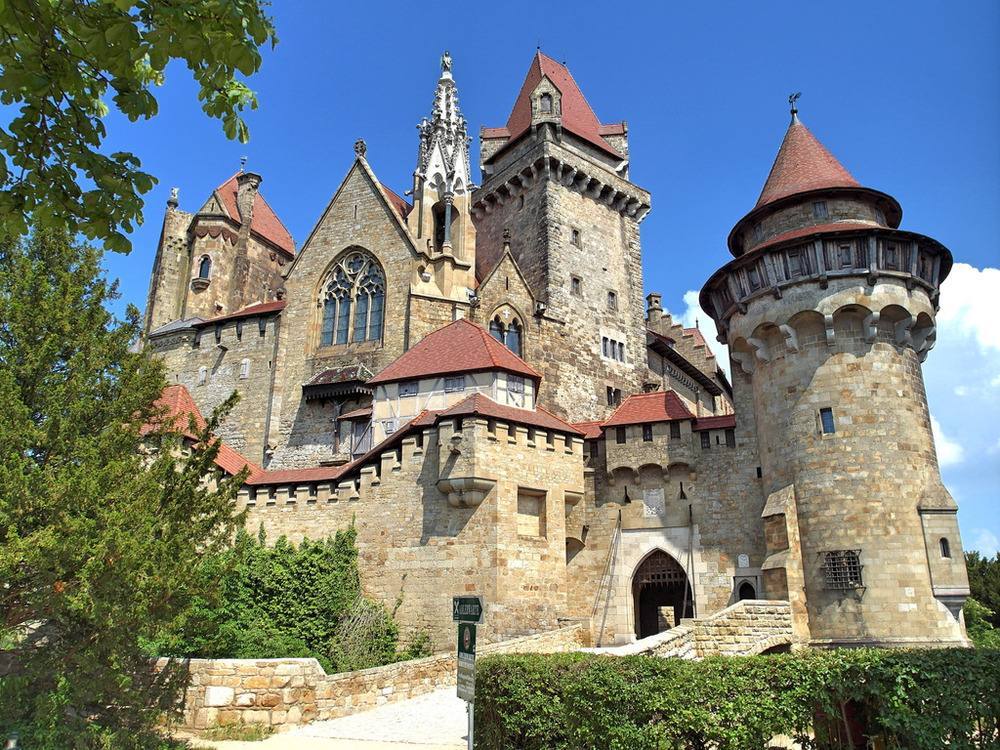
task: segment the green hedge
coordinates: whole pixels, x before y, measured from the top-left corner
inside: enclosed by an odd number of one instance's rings
[[[776,734],[796,738],[807,748],[847,748],[844,713],[853,714],[866,734],[880,737],[877,747],[916,750],[1000,748],[1000,650],[871,650],[804,651],[757,657],[719,657],[697,662],[649,657],[619,657],[578,654],[552,655],[504,655],[485,657],[476,664],[476,746],[478,750],[645,750],[765,750]]]
[[[429,654],[427,637],[418,633],[405,648],[400,649],[398,628],[391,611],[362,594],[357,560],[356,531],[353,525],[328,538],[292,544],[282,535],[272,546],[267,543],[262,529],[256,539],[240,529],[232,546],[217,554],[206,555],[193,575],[220,581],[212,601],[198,597],[186,617],[158,641],[147,644],[147,651],[155,656],[250,659],[304,657],[316,658],[328,672],[353,671]]]

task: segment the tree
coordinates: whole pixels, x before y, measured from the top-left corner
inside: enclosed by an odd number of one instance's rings
[[[185,445],[155,406],[164,381],[160,364],[133,347],[142,327],[137,309],[130,306],[123,320],[113,318],[105,305],[118,294],[100,273],[101,253],[58,232],[40,231],[27,238],[0,241],[0,458],[0,648],[6,647],[16,667],[0,681],[0,734],[17,727],[30,748],[145,748],[158,741],[152,729],[165,712],[177,707],[186,676],[177,664],[155,673],[141,645],[175,629],[195,600],[211,599],[215,580],[189,575],[202,557],[225,547],[242,521],[233,501],[243,475],[224,480],[216,471],[210,431],[217,425],[217,413],[193,446]]]
[[[267,42],[276,43],[275,31],[259,0],[5,0],[0,3],[0,103],[19,111],[0,133],[0,228],[17,235],[26,233],[29,221],[41,227],[56,227],[103,242],[108,250],[127,252],[132,248],[126,234],[142,221],[142,195],[152,189],[156,178],[142,171],[138,158],[129,152],[103,153],[99,150],[107,132],[103,120],[109,109],[105,96],[131,121],[150,118],[158,112],[152,86],[161,84],[169,61],[184,61],[199,86],[203,112],[221,120],[226,136],[245,142],[249,134],[240,113],[258,105],[254,93],[237,77],[255,74],[262,62],[259,48]]]
[[[966,553],[966,561],[970,586],[971,596],[986,609],[985,613],[979,612],[980,616],[988,622],[995,628],[1000,629],[1000,552],[990,558],[975,551]]]

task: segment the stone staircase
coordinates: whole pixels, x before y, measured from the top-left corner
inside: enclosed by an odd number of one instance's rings
[[[754,600],[743,600],[704,618],[685,619],[675,628],[620,646],[582,649],[591,653],[619,655],[653,655],[665,658],[700,659],[716,655],[743,656],[756,655],[773,648],[789,647],[794,644],[791,609],[788,601]]]

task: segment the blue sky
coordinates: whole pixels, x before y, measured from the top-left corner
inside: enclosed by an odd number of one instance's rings
[[[755,202],[788,122],[787,94],[801,90],[800,118],[862,183],[894,195],[904,205],[903,227],[933,236],[952,249],[958,265],[943,289],[938,344],[924,367],[946,483],[958,500],[965,545],[995,553],[1000,533],[1000,333],[993,307],[1000,292],[1000,2],[869,2],[559,3],[536,2],[495,4],[278,2],[272,7],[281,41],[251,84],[260,95],[260,109],[248,116],[253,140],[244,146],[226,141],[218,124],[201,114],[189,75],[181,66],[169,71],[158,118],[138,125],[110,116],[108,148],[132,150],[161,182],[147,198],[146,223],[133,234],[133,254],[108,260],[109,271],[121,279],[123,301],[143,306],[165,202],[171,186],[180,187],[181,207],[195,211],[213,188],[238,170],[241,154],[265,178],[261,190],[301,244],[350,165],[354,139],[366,138],[369,160],[382,181],[400,193],[408,188],[416,156],[416,122],[429,112],[441,50],[451,50],[462,108],[472,128],[504,124],[536,46],[568,65],[601,120],[629,122],[633,180],[653,193],[653,210],[642,225],[646,287],[663,293],[666,306],[689,323],[707,318],[691,306],[692,294],[726,258],[725,237],[732,226]]]

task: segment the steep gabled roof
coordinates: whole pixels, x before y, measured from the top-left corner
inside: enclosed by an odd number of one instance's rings
[[[604,424],[603,427],[619,426],[680,420],[695,419],[693,415],[674,391],[657,391],[650,393],[636,394],[629,396]]]
[[[538,380],[542,376],[519,357],[497,341],[482,327],[465,319],[461,318],[429,334],[416,345],[368,381],[369,385],[457,373],[491,370],[503,370]]]
[[[295,256],[295,248],[294,241],[290,233],[260,193],[258,193],[253,204],[253,215],[251,223],[251,230],[291,256]],[[242,223],[237,200],[238,185],[237,181],[240,173],[236,173],[217,188],[216,192],[230,218],[238,224]]]
[[[861,187],[857,181],[837,159],[823,146],[795,115],[790,123],[755,208],[763,206],[789,196],[814,190],[830,188]]]
[[[504,129],[486,129],[485,137],[502,137],[507,134],[511,142],[517,139],[531,127],[531,94],[544,77],[548,78],[561,94],[561,121],[562,127],[614,157],[624,158],[601,136],[624,133],[624,128],[621,124],[611,125],[602,125],[567,68],[538,50],[533,58],[521,89]]]
[[[384,185],[379,184],[389,202],[396,210],[404,220],[412,209],[412,205],[394,191]]]

